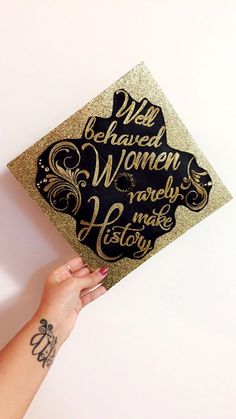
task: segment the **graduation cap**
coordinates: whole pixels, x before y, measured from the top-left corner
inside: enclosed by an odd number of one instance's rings
[[[141,63],[120,79],[109,88],[34,145],[8,164],[9,168],[77,252],[83,255],[87,263],[97,265],[104,261],[110,266],[109,273],[104,284],[108,289],[128,273],[196,223],[229,200],[231,196],[182,123],[144,64]]]

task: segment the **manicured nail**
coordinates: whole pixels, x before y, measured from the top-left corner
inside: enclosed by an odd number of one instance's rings
[[[102,276],[106,275],[109,269],[107,266],[102,266],[99,270],[99,271]]]

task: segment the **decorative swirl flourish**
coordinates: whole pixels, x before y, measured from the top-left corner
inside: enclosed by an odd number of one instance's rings
[[[51,150],[49,156],[49,166],[53,173],[48,173],[46,176],[46,181],[47,183],[44,188],[44,192],[48,192],[48,198],[51,206],[55,209],[62,212],[66,211],[71,203],[71,197],[73,197],[75,201],[74,206],[71,211],[75,216],[80,208],[82,199],[81,194],[80,187],[85,187],[87,183],[86,182],[90,175],[87,170],[80,170],[79,165],[81,160],[81,156],[79,150],[72,142],[67,141],[63,141],[56,144]],[[71,155],[68,155],[63,159],[58,159],[58,154],[63,152],[67,154],[71,152]],[[79,179],[82,176],[86,178],[84,179]],[[74,156],[76,161],[73,163]],[[73,151],[75,155],[72,155]]]
[[[90,248],[101,258],[108,261],[117,261],[123,258],[141,259],[154,248],[156,239],[171,231],[176,225],[176,209],[181,205],[195,212],[202,210],[208,202],[212,181],[207,171],[199,166],[195,156],[189,152],[172,148],[168,143],[165,120],[162,109],[145,98],[138,102],[123,88],[114,93],[112,113],[109,117],[91,116],[87,121],[80,138],[58,140],[46,148],[38,158],[38,170],[36,176],[36,186],[43,197],[53,209],[66,213],[75,219],[77,240]]]
[[[209,196],[207,189],[203,186],[211,186],[211,181],[206,184],[201,184],[201,180],[203,176],[208,176],[208,173],[204,170],[198,172],[190,167],[195,157],[192,157],[187,166],[187,171],[188,177],[184,177],[182,182],[180,186],[182,190],[188,189],[192,186],[196,188],[190,190],[185,197],[185,201],[189,209],[196,211],[203,209],[206,204],[208,200],[208,194]]]

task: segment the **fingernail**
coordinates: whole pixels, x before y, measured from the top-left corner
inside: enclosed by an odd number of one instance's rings
[[[109,269],[107,266],[102,266],[99,270],[99,271],[102,276],[106,275]]]

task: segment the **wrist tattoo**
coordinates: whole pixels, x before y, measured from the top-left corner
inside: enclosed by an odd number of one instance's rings
[[[54,359],[56,352],[56,348],[57,338],[53,334],[53,325],[48,323],[46,319],[41,319],[40,322],[41,326],[39,326],[38,330],[39,332],[32,336],[29,344],[33,346],[32,353],[33,355],[37,355],[37,360],[42,363],[42,367],[46,366],[50,367]]]

